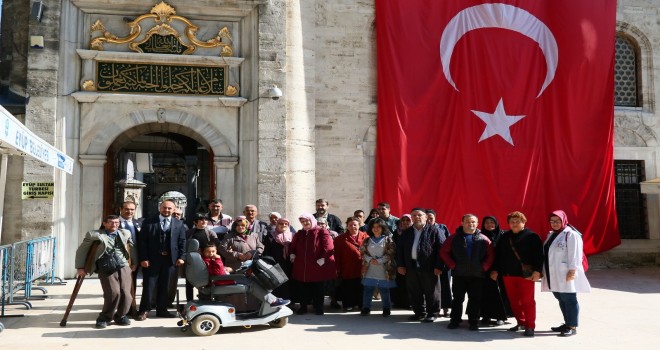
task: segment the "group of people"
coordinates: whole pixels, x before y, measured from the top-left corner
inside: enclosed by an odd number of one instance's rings
[[[182,221],[172,217],[177,205],[168,199],[160,205],[160,216],[145,219],[141,224],[133,218],[136,203],[124,202],[119,216],[106,216],[102,229],[88,232],[76,255],[78,275],[98,271],[104,293],[104,305],[95,325],[102,329],[113,320],[120,325],[131,324],[128,316],[133,298],[138,266],[142,269],[143,289],[136,320],[146,320],[155,300],[156,317],[176,317],[166,309],[172,301],[172,279],[177,279],[177,267],[185,264],[186,240],[198,239],[211,270],[221,274],[238,268],[245,261],[262,254],[273,257],[289,277],[289,281],[271,292],[252,293],[277,306],[293,302],[299,304],[296,314],[305,314],[311,305],[315,314],[324,315],[324,298],[329,295],[331,308],[357,309],[363,317],[371,314],[373,298],[382,300],[382,316],[389,317],[393,307],[413,310],[409,320],[432,322],[441,314],[450,318],[447,328],[454,329],[460,326],[466,294],[468,299],[466,313],[470,330],[479,330],[479,324],[502,325],[512,314],[518,323],[508,331],[524,331],[524,336],[534,336],[536,314],[534,296],[534,282],[542,278],[542,291],[552,291],[559,302],[565,323],[552,329],[564,337],[577,334],[579,308],[576,293],[590,290],[582,265],[582,235],[570,226],[566,214],[560,209],[549,214],[550,231],[544,244],[539,235],[525,227],[526,217],[519,211],[507,215],[508,231],[501,230],[497,218],[490,216],[483,218],[480,229],[478,218],[471,214],[464,214],[461,225],[451,234],[446,226],[435,221],[435,211],[415,208],[400,218],[390,214],[388,202],[378,203],[378,209],[368,214],[359,209],[344,222],[328,211],[328,201],[319,198],[316,203],[316,212],[303,214],[297,217],[302,229],[295,231],[291,221],[276,212],[268,214],[268,223],[257,220],[258,211],[255,205],[246,205],[242,215],[234,218],[222,213],[222,201],[211,200],[208,214],[197,214],[192,221],[193,227],[186,231]],[[119,269],[107,274],[94,267],[89,272],[84,268],[85,259],[94,240],[101,242],[93,260],[98,262],[102,256],[119,256]],[[186,299],[194,298],[194,287],[186,283]]]
[[[523,336],[533,337],[536,324],[536,306],[534,298],[534,283],[543,277],[542,291],[552,291],[559,303],[564,319],[564,324],[550,328],[565,337],[577,334],[579,307],[575,293],[591,291],[583,266],[583,245],[580,233],[570,226],[565,212],[558,210],[549,215],[550,231],[544,244],[536,233],[525,227],[527,220],[524,214],[517,211],[509,214],[506,219],[510,229],[505,232],[501,230],[495,217],[487,216],[482,220],[482,229],[478,229],[478,218],[472,214],[463,215],[461,226],[438,247],[442,262],[452,273],[452,286],[453,298],[448,329],[457,329],[462,321],[463,307],[466,293],[468,298],[466,310],[470,330],[479,330],[479,317],[482,323],[502,325],[510,312],[516,318],[516,325],[507,330],[514,332],[524,330]],[[419,223],[419,244],[423,244],[424,230],[429,230],[428,225],[422,226],[424,212],[420,209],[413,209],[413,219]],[[418,314],[412,302],[415,313],[411,319],[424,317],[421,307]],[[434,274],[442,274],[439,264],[432,269]],[[411,259],[417,261],[418,268],[423,266],[421,262],[411,253]],[[427,299],[426,317],[438,308],[429,310]],[[402,273],[408,273],[409,263],[404,267]],[[403,249],[404,256],[409,249],[405,245]],[[426,272],[430,277],[430,266]],[[409,231],[402,234],[411,236]]]

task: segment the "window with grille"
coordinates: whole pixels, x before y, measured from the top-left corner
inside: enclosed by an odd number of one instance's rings
[[[638,47],[633,40],[621,35],[617,35],[615,47],[615,70],[614,74],[615,96],[615,106],[641,107],[639,95],[640,88],[638,71],[639,67],[639,52]]]
[[[640,183],[645,180],[644,166],[644,162],[639,160],[615,160],[615,166],[616,182],[615,186],[616,200],[616,207],[621,237],[625,239],[640,239],[647,238],[648,226],[648,222],[646,212],[646,196],[641,193],[641,188]]]

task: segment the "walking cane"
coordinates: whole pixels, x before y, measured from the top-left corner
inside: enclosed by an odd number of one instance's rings
[[[85,278],[85,275],[81,276],[78,276],[68,305],[60,324],[61,327],[65,327],[67,323],[67,320],[76,298],[83,282]],[[92,263],[92,259],[100,242],[98,241],[94,241],[87,254],[85,265],[86,271],[92,271],[91,265]]]

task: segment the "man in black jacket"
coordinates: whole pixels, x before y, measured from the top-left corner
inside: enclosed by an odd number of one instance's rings
[[[444,241],[444,237],[435,225],[428,225],[425,211],[420,208],[414,208],[411,213],[413,225],[404,231],[397,246],[396,260],[398,273],[405,276],[406,284],[414,314],[408,319],[426,322],[433,322],[439,310],[439,300],[435,291],[439,276],[442,272],[443,264],[438,252]]]
[[[331,214],[327,212],[329,205],[328,201],[322,198],[321,198],[316,201],[316,212],[313,216],[317,219],[321,218],[325,218],[327,222],[328,228],[330,230],[337,232],[338,235],[344,233],[344,228],[342,225],[342,221],[335,215]]]
[[[185,240],[186,236],[183,222],[173,217],[172,214],[176,208],[176,203],[169,199],[162,202],[160,206],[160,215],[144,220],[138,239],[138,255],[144,278],[142,296],[137,320],[141,321],[146,319],[151,308],[152,292],[156,292],[157,317],[172,318],[177,316],[167,311],[168,299],[168,290],[169,280],[176,266],[184,265],[185,255]]]
[[[134,217],[136,209],[136,203],[132,201],[126,201],[122,203],[120,211],[120,228],[127,230],[131,233],[132,240],[137,247],[139,232],[140,232],[141,226]],[[132,295],[135,296],[137,282],[137,278],[140,268],[138,264],[137,267],[132,273]],[[135,303],[134,301],[128,314],[134,316],[138,313],[135,307]],[[137,261],[137,257],[132,257],[132,261]]]
[[[467,214],[462,217],[462,226],[457,229],[456,233],[447,239],[441,249],[441,256],[445,263],[452,272],[453,278],[452,288],[453,292],[453,301],[451,307],[451,318],[447,328],[452,329],[458,328],[461,321],[464,300],[466,292],[469,298],[466,311],[468,317],[470,330],[478,330],[478,325],[482,287],[486,272],[490,269],[494,258],[493,248],[489,239],[477,229],[478,219],[475,215]]]

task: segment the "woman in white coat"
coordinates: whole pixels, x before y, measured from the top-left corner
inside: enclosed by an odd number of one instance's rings
[[[542,282],[542,291],[551,291],[557,300],[564,318],[564,325],[550,328],[554,331],[560,332],[560,336],[571,336],[577,334],[576,329],[578,325],[579,307],[577,296],[577,292],[590,292],[590,286],[585,274],[582,264],[583,254],[583,243],[580,233],[569,227],[566,213],[560,210],[552,211],[549,221],[552,229],[549,234],[544,245],[544,256],[545,260],[543,270],[545,276]]]

